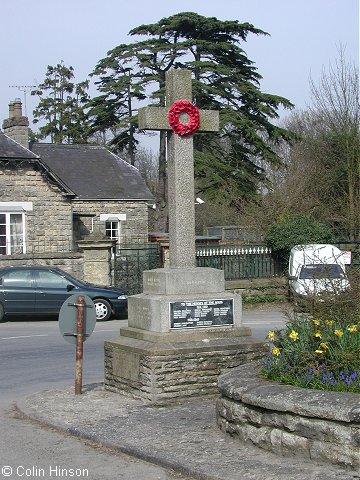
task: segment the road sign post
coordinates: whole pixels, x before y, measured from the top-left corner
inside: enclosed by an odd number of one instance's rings
[[[75,380],[75,395],[82,394],[83,351],[83,343],[91,334],[94,329],[96,322],[96,315],[94,303],[92,301],[87,295],[73,295],[67,299],[62,306],[59,315],[59,328],[62,335],[66,341],[76,345],[76,357]]]
[[[76,364],[75,387],[75,394],[82,394],[82,381],[83,359],[83,353],[84,331],[84,310],[85,300],[83,296],[78,296],[77,313],[77,323],[76,334],[77,332],[76,341]]]

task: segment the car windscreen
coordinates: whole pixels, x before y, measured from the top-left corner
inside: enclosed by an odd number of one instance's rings
[[[307,265],[303,265],[301,269],[299,279],[335,279],[344,278],[344,273],[340,265],[336,264],[311,264]]]

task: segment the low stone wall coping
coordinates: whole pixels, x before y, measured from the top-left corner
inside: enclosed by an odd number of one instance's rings
[[[356,393],[337,392],[308,389],[278,383],[261,377],[259,363],[255,362],[231,369],[218,378],[218,387],[222,395],[216,402],[217,422],[220,429],[225,432],[237,437],[242,443],[251,443],[261,448],[285,457],[294,456],[321,462],[325,462],[352,469],[359,469],[360,465],[359,449],[360,445],[360,395]]]
[[[287,412],[305,416],[345,422],[360,422],[360,395],[355,393],[324,391],[320,390],[306,389],[290,385],[284,385],[260,377],[260,366],[255,364],[248,364],[235,368],[219,377],[218,386],[221,394],[236,401],[240,401],[245,404],[282,412]]]

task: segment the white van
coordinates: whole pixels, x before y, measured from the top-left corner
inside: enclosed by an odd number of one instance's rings
[[[345,257],[342,251],[335,246],[328,244],[311,244],[309,245],[298,245],[293,247],[290,253],[289,264],[289,285],[290,295],[299,296],[305,298],[310,295],[318,295],[322,293],[338,293],[349,288],[350,285],[346,275],[345,266]]]

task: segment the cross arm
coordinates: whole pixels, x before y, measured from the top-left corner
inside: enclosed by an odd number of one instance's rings
[[[138,124],[140,130],[171,130],[168,120],[168,114],[171,107],[156,107],[148,106],[139,109],[138,114]],[[219,112],[214,110],[200,110],[200,126],[199,131],[214,132],[219,130]]]

